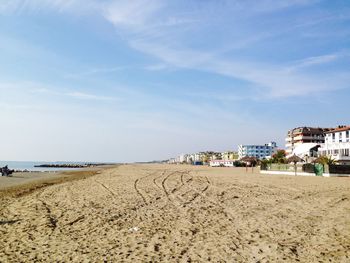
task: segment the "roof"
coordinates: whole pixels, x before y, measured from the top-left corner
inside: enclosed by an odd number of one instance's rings
[[[291,134],[296,135],[294,134],[307,133],[314,133],[323,134],[330,130],[332,130],[332,128],[328,128],[314,127],[298,127],[293,129],[292,129],[288,131],[288,135]]]
[[[325,133],[330,133],[339,132],[346,131],[350,130],[350,126],[343,126],[336,128]]]

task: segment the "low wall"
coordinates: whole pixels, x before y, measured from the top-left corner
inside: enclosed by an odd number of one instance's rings
[[[350,174],[342,174],[328,173],[323,173],[323,176],[326,177],[350,177]]]
[[[287,171],[281,171],[265,170],[260,170],[261,175],[262,174],[279,175],[291,175],[296,176],[294,175],[301,176],[316,176],[315,173],[298,172],[295,175],[295,172]]]
[[[340,174],[349,175],[350,173],[350,165],[329,165],[329,173],[332,174]]]
[[[295,171],[295,166],[292,164],[268,164],[265,168],[260,170],[260,174],[281,175],[287,175],[310,176],[316,176],[314,166],[314,164],[302,164],[304,165],[298,164],[296,167],[296,174]],[[324,165],[324,172],[319,174],[326,177],[350,177],[350,165]]]

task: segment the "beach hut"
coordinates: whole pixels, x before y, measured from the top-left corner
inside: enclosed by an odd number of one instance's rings
[[[239,160],[245,163],[246,163],[246,173],[248,170],[248,163],[250,164],[252,168],[252,171],[253,173],[254,165],[255,164],[257,163],[257,158],[252,156],[246,156],[242,158]]]
[[[305,161],[303,159],[294,154],[294,155],[288,158],[287,161],[289,163],[294,163],[295,176],[296,174],[297,176],[297,168],[296,164],[299,162]]]

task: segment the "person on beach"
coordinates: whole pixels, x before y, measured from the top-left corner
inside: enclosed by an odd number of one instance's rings
[[[3,176],[10,176],[13,172],[13,170],[11,170],[7,167],[9,166],[7,165],[5,166],[1,168],[0,167],[0,171],[2,175]]]

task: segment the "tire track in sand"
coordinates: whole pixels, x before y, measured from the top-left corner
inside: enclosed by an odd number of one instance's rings
[[[194,178],[190,173],[189,171],[178,171],[168,174],[162,181],[162,186],[161,188],[165,194],[169,202],[179,207],[185,207],[194,202],[194,201],[208,190],[211,184],[211,183],[208,177],[206,175],[204,182],[208,183],[207,184],[203,189],[199,190],[193,189],[195,188],[190,186],[191,183],[195,182]],[[171,190],[166,187],[166,182],[169,180],[172,175],[176,175],[177,174],[181,174],[180,176],[180,180],[181,184],[179,187],[175,187]],[[183,194],[181,195],[174,194],[178,191],[185,186],[187,186],[191,189]],[[185,198],[186,194],[190,193],[194,191],[194,194],[190,199],[186,201]],[[185,175],[187,175],[191,176],[189,179],[185,180]],[[157,177],[156,179],[155,177],[154,182],[160,189],[160,187],[156,182]],[[176,202],[175,199],[179,200],[181,202]],[[198,181],[201,183],[204,181]]]
[[[98,181],[99,180],[94,180],[94,181],[104,188],[108,192],[115,197],[117,196],[111,189],[104,184]]]
[[[172,204],[176,207],[180,213],[187,214],[191,214],[194,212],[191,212],[193,208],[188,205],[193,202],[199,197],[205,193],[209,188],[211,184],[209,178],[205,175],[205,179],[197,181],[199,183],[207,183],[202,189],[194,191],[194,189],[190,184],[196,181],[192,175],[188,172],[175,172],[163,178],[163,185],[168,194],[169,199],[171,197],[177,198],[176,200],[172,200]],[[188,222],[190,226],[189,230],[192,234],[189,243],[192,243],[198,231],[196,225],[201,226],[198,228],[204,228],[205,223],[208,221],[205,217],[203,222],[195,222],[190,219],[184,219],[187,217],[183,217],[183,219]],[[180,187],[170,190],[166,188],[166,181],[171,179],[170,175],[178,174],[181,173],[180,179],[181,183]],[[189,186],[190,190],[189,192],[195,192],[195,194],[190,200],[186,201],[184,196],[175,195],[174,193],[184,186]],[[238,249],[238,245],[237,243],[241,241],[232,239],[230,242]],[[219,224],[226,228],[227,224],[231,224],[228,222],[220,222]],[[220,236],[220,234],[215,232],[211,232],[212,235]],[[186,180],[185,181],[185,176],[186,174],[192,177]],[[187,253],[188,248],[180,252],[183,254]],[[221,257],[222,261],[225,260]],[[202,178],[201,176],[197,178]],[[180,202],[175,201],[179,200]],[[189,207],[185,209],[185,207]],[[232,250],[231,245],[230,248]],[[243,256],[240,258],[244,258]],[[192,218],[192,216],[189,217]]]
[[[152,203],[147,201],[146,194],[143,194],[141,190],[141,187],[139,187],[139,183],[144,179],[157,174],[159,172],[153,172],[151,173],[150,173],[142,177],[138,178],[134,181],[134,188],[137,193],[142,199],[145,205],[149,205],[149,203]]]
[[[181,207],[182,207],[184,202],[185,202],[182,196],[177,195],[176,193],[188,183],[192,181],[192,177],[189,179],[185,181],[184,176],[185,174],[189,175],[189,171],[176,171],[169,174],[163,179],[161,183],[161,187],[156,183],[156,179],[160,178],[155,178],[154,182],[164,193],[170,203],[176,206]],[[167,188],[167,183],[173,175],[177,175],[180,174],[180,186],[175,186],[174,188],[170,189]],[[174,200],[176,200],[176,199],[180,200],[180,203]]]
[[[190,187],[190,191],[194,191],[195,192],[192,198],[191,198],[183,204],[183,207],[185,207],[189,205],[194,202],[197,198],[204,195],[204,194],[209,188],[211,184],[211,183],[208,178],[209,177],[205,176],[205,181],[207,184],[204,188],[198,191],[199,190],[193,190],[195,189],[189,186]],[[198,178],[200,178],[199,176]]]

